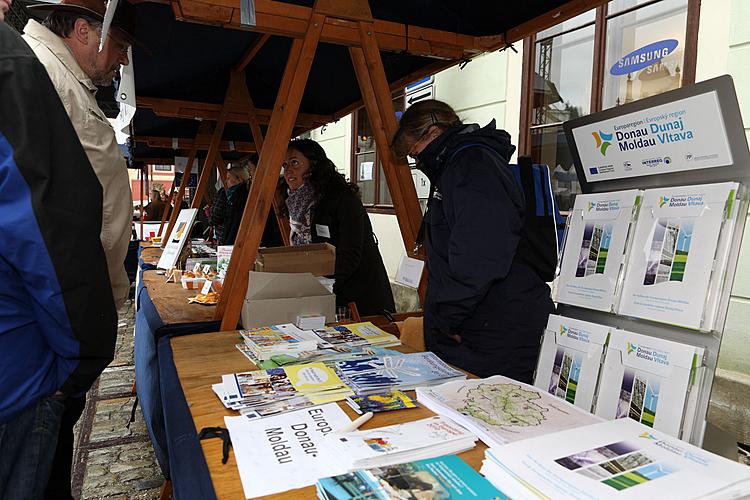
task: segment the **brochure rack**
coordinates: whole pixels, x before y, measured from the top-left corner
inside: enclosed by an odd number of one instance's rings
[[[686,421],[693,423],[684,432],[692,444],[703,445],[709,401],[724,330],[748,207],[748,188],[750,184],[750,155],[732,78],[726,75],[717,78],[566,122],[564,128],[583,193],[599,193],[637,189],[661,188],[725,182],[739,182],[735,225],[727,247],[721,286],[717,287],[715,299],[718,303],[712,329],[703,332],[632,317],[560,303],[558,311],[562,316],[605,325],[653,337],[704,348],[704,375],[699,382],[699,396],[694,415],[686,415]]]

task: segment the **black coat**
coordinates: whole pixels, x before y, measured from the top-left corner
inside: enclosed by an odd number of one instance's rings
[[[420,154],[418,167],[424,171],[436,188],[425,218],[427,236],[426,245],[429,278],[425,303],[425,339],[427,347],[445,360],[480,376],[500,374],[531,383],[542,333],[553,307],[549,288],[533,270],[517,258],[516,252],[520,238],[525,206],[523,194],[507,164],[514,150],[506,131],[495,130],[494,122],[481,129],[476,125],[459,125],[449,129],[437,138]],[[463,144],[484,144],[496,151],[496,155],[482,147],[468,147],[453,155]]]
[[[226,199],[226,195],[224,192],[225,204],[220,234],[219,237],[219,245],[234,245],[242,218],[249,193],[249,189],[247,184],[241,184],[233,195],[231,200]],[[273,209],[269,213],[260,244],[261,247],[272,247],[283,246],[283,241]],[[211,221],[214,222],[214,216]]]
[[[326,242],[336,246],[335,282],[334,289],[337,305],[343,306],[355,301],[361,316],[381,314],[385,310],[396,312],[389,280],[374,237],[369,217],[358,197],[346,187],[339,187],[324,194],[313,209],[311,228],[312,242],[317,243]]]

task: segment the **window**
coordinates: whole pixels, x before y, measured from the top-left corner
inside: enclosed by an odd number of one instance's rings
[[[172,165],[153,165],[153,170],[156,171],[162,171],[171,172],[172,168]]]
[[[698,22],[688,23],[688,17],[694,18],[700,10],[700,0],[612,0],[607,4],[540,32],[525,41],[523,90],[525,103],[521,111],[521,133],[519,153],[531,155],[535,162],[547,164],[552,172],[552,184],[561,210],[569,210],[580,188],[570,152],[562,128],[562,122],[581,116],[675,89],[694,81]],[[643,60],[655,62],[644,65]]]
[[[381,162],[378,157],[371,126],[366,109],[362,108],[354,113],[352,124],[354,134],[352,151],[353,159],[350,180],[359,186],[363,205],[372,208],[391,208],[393,204]],[[401,96],[393,100],[394,107],[397,114],[404,111],[404,100]]]

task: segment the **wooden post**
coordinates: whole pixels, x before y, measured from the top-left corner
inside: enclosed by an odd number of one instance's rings
[[[176,179],[173,180],[165,209],[163,211],[161,222],[157,236],[161,236],[166,221],[169,214],[169,207],[170,207],[175,193],[176,183]]]
[[[293,41],[269,126],[267,137],[261,150],[255,180],[252,184],[229,266],[220,301],[215,318],[222,318],[221,330],[236,329],[247,287],[248,273],[255,259],[269,210],[272,204],[282,162],[289,142],[325,19],[325,16],[313,11],[308,23],[306,34],[302,40],[297,39]]]
[[[209,147],[207,154],[202,167],[198,183],[191,204],[191,208],[200,208],[200,204],[210,178],[210,173],[216,162],[219,157],[219,147],[226,122],[226,111],[223,109],[215,128]]]
[[[140,239],[143,240],[143,219],[144,215],[143,198],[144,191],[143,186],[144,183],[143,166],[140,166],[139,170],[140,178],[140,218],[139,222],[140,226]]]

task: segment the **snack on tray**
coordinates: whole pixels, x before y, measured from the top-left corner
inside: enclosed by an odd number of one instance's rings
[[[219,298],[219,294],[214,292],[210,292],[207,294],[197,294],[195,297],[187,299],[189,303],[197,303],[205,305],[213,305],[218,304]]]

